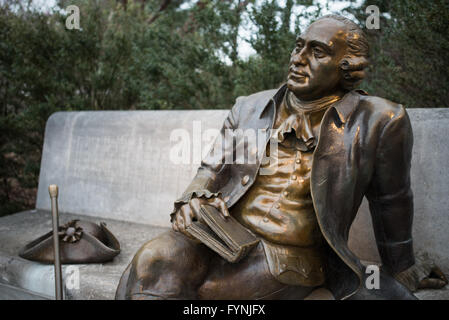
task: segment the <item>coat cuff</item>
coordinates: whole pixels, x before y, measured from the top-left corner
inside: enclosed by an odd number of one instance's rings
[[[174,208],[170,214],[170,222],[172,223],[174,217],[176,213],[182,205],[186,204],[193,198],[200,198],[209,199],[215,197],[221,197],[221,192],[217,192],[215,193],[208,191],[210,190],[203,189],[205,190],[199,190],[185,193],[178,199],[174,202]]]

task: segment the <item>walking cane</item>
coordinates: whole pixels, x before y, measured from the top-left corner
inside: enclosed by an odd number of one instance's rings
[[[63,300],[62,279],[61,265],[60,258],[59,237],[58,232],[59,234],[59,228],[58,205],[57,201],[58,193],[58,185],[50,185],[48,188],[51,200],[52,219],[53,225],[53,236],[54,258],[55,284],[55,294],[56,300]]]

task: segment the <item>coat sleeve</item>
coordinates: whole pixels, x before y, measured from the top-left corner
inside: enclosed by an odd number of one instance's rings
[[[367,197],[369,202],[377,245],[384,267],[394,275],[414,265],[414,258],[412,238],[413,206],[413,196],[410,184],[410,171],[413,141],[412,129],[408,115],[403,107],[399,106],[396,112],[391,112],[390,119],[383,128],[377,148],[374,174]]]
[[[218,136],[206,157],[202,160],[195,176],[180,198],[175,201],[173,210],[170,215],[171,223],[176,212],[182,205],[187,203],[194,197],[203,197],[208,198],[220,196],[219,186],[225,183],[224,179],[230,176],[225,174],[229,167],[229,163],[226,163],[230,153],[234,156],[233,143],[229,143],[229,137],[232,137],[232,130],[237,128],[237,124],[241,105],[244,97],[239,97],[225,120]]]

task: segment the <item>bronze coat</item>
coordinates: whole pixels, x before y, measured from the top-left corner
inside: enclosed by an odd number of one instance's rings
[[[413,138],[411,126],[407,113],[402,106],[382,98],[370,96],[352,90],[327,110],[322,120],[318,144],[314,152],[311,176],[311,192],[318,221],[322,232],[329,245],[328,266],[328,286],[337,299],[344,299],[354,294],[364,283],[365,276],[364,269],[357,257],[349,250],[347,243],[349,230],[364,196],[368,198],[377,244],[384,269],[393,274],[403,271],[414,264],[414,259],[411,233],[413,216],[413,196],[410,187],[410,167]],[[235,152],[235,148],[224,153],[222,159],[217,158],[212,151],[202,162],[197,174],[185,192],[182,198],[176,201],[176,207],[189,200],[193,195],[210,197],[214,193],[221,193],[230,209],[251,186],[257,177],[260,161],[255,164],[225,164],[224,157],[227,152]],[[268,90],[245,97],[239,97],[224,123],[221,133],[224,142],[225,129],[269,129],[273,127],[276,109],[280,104],[286,89],[285,85],[278,90]],[[245,143],[240,136],[235,136],[236,144]],[[260,160],[266,148],[259,148],[258,153]],[[269,142],[269,130],[266,130],[266,142]]]

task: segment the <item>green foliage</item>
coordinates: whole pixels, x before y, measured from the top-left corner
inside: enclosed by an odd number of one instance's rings
[[[401,103],[410,108],[430,108],[449,107],[449,2],[445,0],[424,1],[416,0],[369,0],[359,8],[352,10],[363,24],[366,18],[364,11],[365,7],[373,4],[379,6],[380,11],[389,15],[383,17],[380,23],[380,30],[372,30],[368,32],[372,48],[370,73],[363,86],[371,94],[381,96]]]
[[[236,97],[276,87],[285,81],[290,54],[296,37],[307,22],[323,14],[321,2],[313,0],[249,0],[204,0],[194,1],[172,0],[61,0],[49,11],[32,9],[31,0],[3,0],[0,7],[0,215],[32,207],[35,199],[45,124],[51,114],[58,111],[86,110],[225,109],[231,107]],[[373,44],[371,72],[363,85],[370,93],[403,103],[409,107],[448,107],[448,74],[449,52],[448,31],[449,10],[447,1],[370,0],[368,4],[376,4],[392,18],[383,17],[380,31],[370,31],[369,35]],[[60,9],[73,4],[80,8],[80,30],[68,30],[65,26],[67,13]],[[256,53],[247,59],[242,59],[238,53],[239,45],[244,39]],[[364,26],[365,17],[364,7],[353,4],[348,8]],[[254,26],[249,35],[241,32],[250,25]]]

